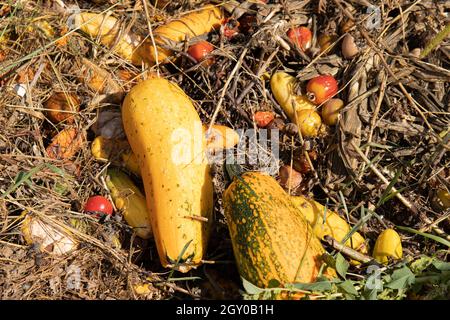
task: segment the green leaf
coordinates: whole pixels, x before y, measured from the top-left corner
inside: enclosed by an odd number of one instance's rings
[[[426,256],[421,256],[421,257],[414,261],[410,264],[410,269],[411,269],[413,273],[418,274],[422,273],[425,270],[433,263],[434,259],[434,258]]]
[[[385,190],[377,204],[376,207],[378,207],[386,202],[392,198],[396,196],[396,194],[400,192],[400,190],[399,190],[395,192],[391,192],[392,189],[397,182],[402,172],[402,168],[400,168],[396,173],[394,177]]]
[[[293,287],[297,289],[311,291],[317,291],[321,292],[326,291],[330,291],[332,288],[332,283],[329,281],[317,281],[319,282],[311,283],[298,283],[292,284]]]
[[[170,272],[168,277],[168,281],[171,281],[172,276],[177,267],[179,266],[183,256],[186,251],[193,240],[191,239],[186,243],[178,257],[176,262],[174,266]]]
[[[362,297],[366,300],[378,300],[377,296],[378,294],[378,290],[376,289],[370,289],[366,287],[365,286],[364,291]]]
[[[38,166],[32,169],[28,172],[27,173],[21,172],[20,171],[15,180],[15,183],[8,188],[1,196],[0,198],[4,198],[17,189],[21,184],[25,183],[29,183],[32,176],[39,171],[45,166],[41,164],[41,165]]]
[[[409,267],[405,266],[403,266],[403,267],[394,271],[391,276],[392,278],[392,280],[397,280],[406,277],[414,277],[414,275],[411,271]]]
[[[46,167],[52,171],[53,172],[63,177],[65,176],[65,171],[62,169],[55,166],[51,164],[46,164]]]
[[[346,203],[345,198],[342,192],[340,191],[339,190],[339,195],[341,199],[341,201],[343,205],[347,220],[348,222],[349,220],[349,213]]]
[[[61,195],[64,195],[68,192],[68,188],[66,184],[58,182],[56,182],[53,188],[53,190],[57,193]]]
[[[338,253],[336,259],[336,270],[341,277],[345,279],[346,278],[346,274],[349,267],[349,264],[345,259],[341,253]]]
[[[17,175],[15,179],[15,185],[20,186],[21,184],[25,184],[29,187],[32,187],[31,179],[31,176],[28,176],[26,172],[20,171]]]
[[[400,226],[397,226],[398,229],[416,234],[420,235],[427,238],[431,239],[448,247],[450,247],[450,241],[449,241],[438,236],[422,232],[416,230],[412,228]]]
[[[229,154],[231,155],[227,155],[225,163],[225,169],[230,179],[231,180],[232,180],[236,177],[240,177],[244,172],[243,168],[238,164],[236,162],[233,155]]]
[[[330,267],[335,268],[336,264],[336,259],[332,255],[327,252],[325,252],[325,253],[321,255],[321,259],[326,265]]]
[[[385,287],[398,290],[407,288],[409,285],[408,281],[408,277],[404,277],[397,280],[395,280],[385,285]]]
[[[247,280],[245,278],[241,277],[242,283],[245,290],[247,294],[254,295],[259,294],[265,290],[263,289],[258,287],[253,284]]]
[[[397,196],[397,194],[401,193],[406,190],[408,189],[408,187],[404,187],[402,188],[396,189],[396,191],[395,192],[391,192],[388,194],[384,196],[380,199],[378,203],[378,207],[395,197]]]
[[[378,292],[383,290],[383,281],[385,277],[381,275],[381,269],[377,268],[372,268],[368,269],[369,274],[370,274],[366,279],[363,291],[362,298],[366,299],[367,300],[378,300]]]
[[[443,272],[435,273],[428,273],[425,275],[416,277],[415,282],[415,284],[423,285],[424,284],[431,285],[429,284],[445,283],[449,281],[450,281],[450,272],[448,271],[441,271]]]
[[[406,266],[402,268],[394,271],[392,275],[392,281],[385,285],[387,287],[393,289],[403,289],[407,288],[412,284],[415,282],[415,276],[410,269]]]
[[[450,271],[450,263],[438,260],[434,260],[432,263],[435,268],[440,271]]]
[[[358,291],[355,288],[352,281],[348,280],[345,281],[337,285],[338,287],[347,293],[354,296],[358,295]]]
[[[344,293],[344,300],[355,300],[355,295],[350,294],[346,293]]]
[[[351,229],[346,235],[340,242],[341,244],[345,244],[353,235],[356,232],[369,220],[372,218],[372,215],[377,215],[372,211],[367,210],[368,214],[366,215],[361,214],[362,216],[360,219]],[[361,207],[361,211],[363,214],[364,208],[364,207]]]

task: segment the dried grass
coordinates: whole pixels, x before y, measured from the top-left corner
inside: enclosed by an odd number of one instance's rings
[[[252,35],[240,34],[229,41],[217,32],[209,35],[209,40],[216,45],[214,66],[208,67],[195,65],[186,53],[187,43],[176,48],[179,61],[151,69],[180,84],[189,96],[196,100],[199,113],[204,123],[221,123],[237,129],[256,128],[251,115],[258,110],[273,110],[282,120],[286,118],[272,96],[262,75],[283,69],[292,72],[302,83],[320,73],[332,73],[340,82],[340,97],[347,103],[337,127],[330,129],[328,136],[318,139],[304,139],[285,131],[280,134],[281,164],[291,164],[291,155],[298,156],[314,149],[320,157],[313,163],[315,169],[303,178],[302,193],[313,194],[317,200],[337,210],[342,209],[341,192],[350,211],[350,222],[358,222],[361,207],[374,211],[384,220],[372,219],[360,230],[372,243],[385,226],[402,225],[448,237],[450,226],[447,213],[433,206],[436,188],[450,188],[449,151],[450,98],[449,73],[450,44],[448,36],[422,60],[415,55],[412,49],[425,47],[448,23],[449,4],[444,1],[379,1],[382,17],[380,29],[366,30],[367,8],[366,1],[270,1],[269,5],[254,6],[243,10],[258,16]],[[119,68],[145,77],[147,72],[129,64],[78,32],[64,33],[68,12],[60,4],[74,4],[68,1],[0,1],[0,35],[9,35],[9,40],[0,42],[0,192],[5,193],[27,173],[36,172],[0,199],[0,299],[95,299],[234,298],[238,297],[239,280],[223,215],[221,195],[228,181],[221,164],[213,166],[216,199],[214,228],[207,259],[215,262],[192,272],[189,276],[200,276],[202,280],[169,281],[167,271],[160,267],[153,242],[134,239],[119,215],[102,224],[81,214],[84,201],[92,194],[108,194],[101,177],[107,165],[95,161],[90,152],[89,143],[94,137],[92,129],[101,108],[119,109],[77,79],[77,61],[84,56],[112,73]],[[55,125],[46,119],[44,103],[54,90],[76,93],[82,99],[82,107],[75,121],[76,127],[88,133],[87,141],[71,162],[81,170],[75,173],[60,161],[47,158],[45,149],[53,136],[64,128],[65,124]],[[20,231],[20,215],[24,209],[43,217],[50,223],[68,228],[70,218],[84,219],[89,226],[89,232],[72,231],[81,246],[69,256],[54,258],[26,245]],[[77,1],[82,9],[111,13],[123,22],[123,29],[143,34],[168,18],[193,9],[204,1],[171,2],[162,8],[142,8],[142,1]],[[314,42],[321,32],[339,34],[339,26],[352,16],[358,22],[350,31],[361,48],[359,56],[351,60],[341,58],[339,37],[327,53],[307,55],[290,46],[284,32],[290,26],[300,24],[314,26]],[[407,255],[436,254],[448,260],[436,244],[402,232]],[[384,202],[386,186],[395,179],[395,185],[411,208],[395,198]],[[109,234],[118,234],[123,240],[123,248],[117,249],[107,240]],[[132,286],[145,282],[150,284],[147,295],[137,295]],[[12,89],[19,83],[27,85],[27,95],[22,99]],[[79,288],[68,287],[74,269],[79,270]],[[387,180],[387,184],[362,160],[360,151]],[[51,35],[46,33],[39,21],[46,21],[55,32]],[[126,92],[131,84],[117,79]],[[246,168],[259,169],[260,163]]]

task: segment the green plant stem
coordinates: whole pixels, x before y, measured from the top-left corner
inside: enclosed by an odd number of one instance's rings
[[[450,33],[450,23],[448,23],[443,30],[438,33],[426,46],[424,50],[422,52],[420,56],[420,58],[424,58],[443,41]]]

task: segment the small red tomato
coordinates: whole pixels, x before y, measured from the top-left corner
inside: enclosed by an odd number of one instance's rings
[[[303,27],[298,27],[289,29],[287,33],[287,35],[293,44],[295,45],[302,50],[305,51],[311,47],[312,35],[312,33],[309,28],[305,27],[301,26]]]
[[[93,196],[88,199],[85,205],[84,210],[86,212],[96,214],[97,216],[102,215],[112,215],[113,211],[113,208],[111,203],[109,200],[102,196],[96,195],[98,196]]]
[[[264,128],[270,123],[271,123],[274,118],[274,114],[272,112],[266,111],[259,111],[255,113],[254,118],[256,123],[258,127],[263,128]]]
[[[330,75],[320,75],[308,81],[306,89],[308,98],[317,105],[321,104],[334,96],[338,91],[338,84],[334,77]]]
[[[200,41],[190,46],[188,50],[188,54],[191,56],[198,62],[205,60],[209,53],[213,51],[214,49],[213,45],[210,43],[206,41]]]

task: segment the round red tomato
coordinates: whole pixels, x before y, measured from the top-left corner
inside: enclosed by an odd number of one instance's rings
[[[321,104],[334,96],[338,91],[338,84],[334,77],[330,75],[320,75],[308,81],[306,89],[308,98],[317,105]]]
[[[289,29],[287,33],[287,35],[293,44],[297,46],[299,48],[304,51],[310,48],[311,46],[312,37],[312,33],[309,28],[305,27],[301,26],[303,27],[298,27]]]
[[[212,44],[206,41],[200,41],[190,46],[188,50],[188,54],[191,56],[198,62],[204,61],[208,54],[214,50],[214,48]]]
[[[98,196],[93,196],[88,199],[85,205],[84,210],[85,212],[92,213],[99,215],[112,215],[113,211],[113,207],[110,201],[104,197],[102,196],[96,195]]]

